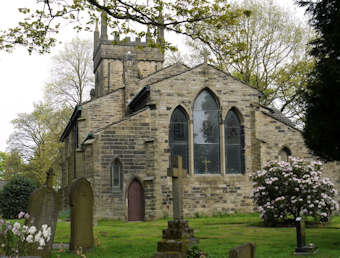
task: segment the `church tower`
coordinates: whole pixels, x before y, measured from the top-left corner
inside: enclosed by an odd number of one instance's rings
[[[101,16],[101,31],[99,32],[97,23],[94,35],[94,50],[93,55],[95,79],[95,98],[101,97],[119,89],[124,89],[125,100],[126,106],[136,93],[137,89],[137,81],[161,69],[164,60],[164,56],[160,49],[155,47],[150,47],[148,43],[150,39],[146,38],[146,41],[141,41],[141,39],[137,38],[133,41],[128,37],[121,40],[118,33],[115,34],[115,38],[112,40],[108,39],[107,24],[107,18],[106,13],[103,12]],[[159,35],[163,36],[165,34],[161,31]]]

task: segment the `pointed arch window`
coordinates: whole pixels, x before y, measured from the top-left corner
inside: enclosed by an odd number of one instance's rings
[[[183,164],[183,168],[188,171],[188,117],[184,109],[178,106],[173,112],[171,117],[170,124],[169,142],[170,146],[171,157],[170,162],[172,161],[174,156],[178,156],[178,155],[182,157]]]
[[[244,129],[242,125],[239,117],[237,113],[233,108],[227,114],[226,118],[224,122],[225,132],[225,147],[226,173],[244,173],[245,169],[244,160]]]
[[[284,147],[280,150],[279,155],[279,160],[282,161],[288,161],[289,157],[290,155],[291,157],[291,152],[289,148],[285,147]]]
[[[219,107],[217,102],[215,98],[209,90],[203,90],[196,99],[194,104],[193,117],[194,141],[194,174],[215,174],[220,173],[220,165],[219,122]]]
[[[121,191],[122,187],[122,180],[123,182],[122,173],[122,166],[119,160],[120,159],[115,159],[112,164],[111,167],[110,175],[111,179],[111,185],[112,191]]]

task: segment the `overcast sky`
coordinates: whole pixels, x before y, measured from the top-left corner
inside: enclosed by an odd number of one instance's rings
[[[60,47],[53,49],[51,54],[46,54],[42,55],[36,54],[29,55],[26,49],[21,48],[17,48],[11,53],[0,52],[0,83],[1,87],[0,112],[1,121],[0,134],[0,151],[6,151],[6,141],[13,130],[10,121],[16,118],[16,113],[31,112],[33,109],[33,103],[42,99],[42,88],[49,75],[50,59],[57,52]],[[34,4],[36,0],[11,0],[2,5],[0,11],[0,29],[4,29],[17,23],[20,18],[18,15],[17,8]],[[62,34],[59,40],[64,41],[70,41],[77,34],[70,30]],[[292,5],[293,0],[274,0],[281,4],[289,6],[295,13],[299,9]],[[82,33],[81,38],[92,38],[92,33]],[[300,16],[302,13],[300,9]]]

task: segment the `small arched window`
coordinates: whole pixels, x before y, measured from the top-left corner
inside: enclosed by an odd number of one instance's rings
[[[173,112],[171,117],[170,124],[169,143],[170,147],[171,157],[170,162],[172,162],[174,156],[182,156],[183,168],[188,171],[188,121],[187,116],[184,109],[178,106]]]
[[[244,161],[244,130],[239,117],[237,113],[233,108],[227,114],[226,118],[224,122],[225,130],[225,147],[226,173],[244,173],[245,168]]]
[[[211,92],[207,90],[203,90],[199,95],[195,101],[194,106],[193,112],[194,146],[194,174],[215,174],[220,173],[220,149],[219,138],[220,140],[219,131],[219,106],[215,98]]]
[[[111,172],[110,170],[111,178],[111,185],[112,191],[120,191],[122,188],[122,180],[123,182],[122,173],[122,167],[120,162],[119,159],[115,159],[111,166]]]
[[[284,147],[280,150],[279,155],[279,160],[282,161],[288,161],[289,157],[290,155],[291,157],[291,152],[289,148],[288,147]]]

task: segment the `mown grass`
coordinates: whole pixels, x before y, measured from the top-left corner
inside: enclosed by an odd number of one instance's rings
[[[230,216],[210,217],[194,218],[188,219],[190,227],[194,228],[196,237],[200,238],[200,247],[212,257],[220,258],[227,257],[230,249],[246,242],[252,242],[256,243],[256,258],[285,258],[294,257],[293,254],[296,244],[296,232],[294,227],[264,227],[257,214],[239,214]],[[96,239],[100,240],[100,247],[95,247],[93,250],[86,253],[86,257],[122,257],[126,258],[133,257],[147,258],[152,257],[156,251],[157,242],[161,239],[162,232],[167,226],[167,220],[162,219],[150,222],[131,222],[107,220],[100,220],[94,230]],[[308,227],[306,231],[307,243],[311,242],[315,244],[319,247],[319,252],[312,257],[327,258],[340,258],[340,217],[333,217],[331,222],[326,225],[316,225]],[[58,222],[56,234],[55,238],[55,242],[69,242],[70,232],[70,227],[69,222]],[[62,257],[75,257],[77,256],[66,251],[62,253],[54,252],[52,257],[57,257],[57,253]]]

